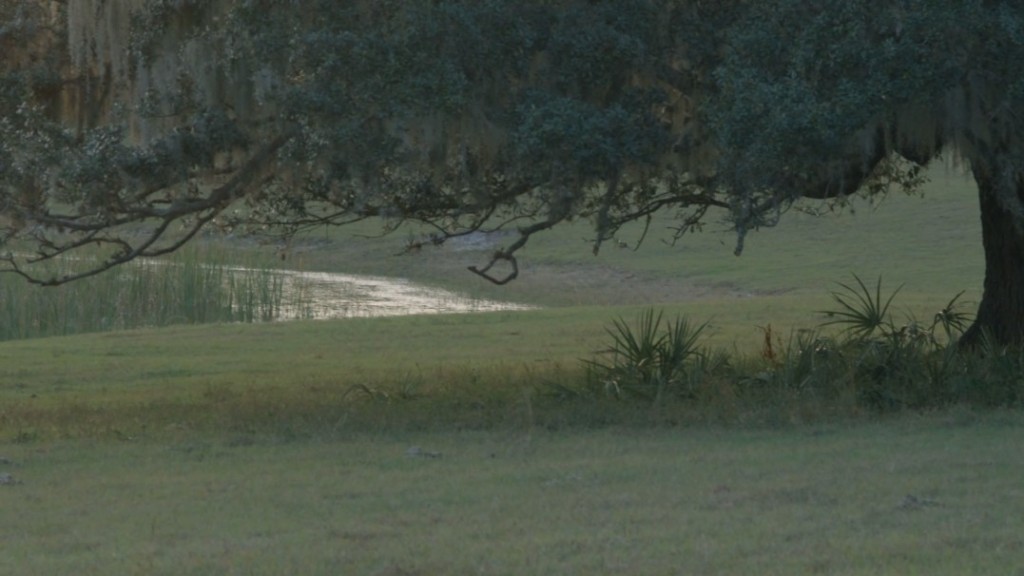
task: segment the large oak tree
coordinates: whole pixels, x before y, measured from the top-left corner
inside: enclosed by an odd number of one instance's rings
[[[380,217],[390,228],[408,220],[428,223],[437,232],[422,242],[437,242],[479,230],[514,228],[519,235],[473,272],[500,284],[517,276],[515,253],[532,235],[572,219],[592,220],[595,251],[623,225],[666,210],[676,218],[678,235],[699,227],[712,211],[735,222],[739,250],[748,230],[773,224],[800,197],[833,198],[917,184],[919,169],[941,153],[954,154],[970,167],[980,188],[986,265],[984,295],[967,343],[987,331],[1001,343],[1024,340],[1024,202],[1020,134],[1024,101],[1024,13],[1010,0],[773,0],[768,2],[677,0],[77,0],[0,0],[0,233],[5,269],[39,283],[61,283],[132,260],[175,250],[205,227],[243,228],[286,235],[311,227]],[[68,277],[42,275],[34,265],[80,251],[97,257],[94,267]]]

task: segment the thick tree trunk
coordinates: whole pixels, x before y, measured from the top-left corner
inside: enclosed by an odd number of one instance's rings
[[[985,273],[983,293],[975,321],[964,334],[960,342],[963,347],[973,348],[982,343],[984,338],[991,338],[993,343],[1001,345],[1018,345],[1024,343],[1024,231],[1024,218],[1008,210],[1004,202],[1000,200],[998,187],[1011,185],[1016,189],[1008,192],[1016,195],[1018,199],[1024,199],[1024,183],[1019,176],[1012,179],[1012,184],[1000,175],[1000,171],[990,165],[974,165],[974,174],[979,190],[985,263]]]

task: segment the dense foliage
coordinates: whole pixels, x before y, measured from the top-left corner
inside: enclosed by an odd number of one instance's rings
[[[951,0],[883,3],[856,1],[813,3],[794,1],[757,3],[732,30],[722,65],[714,70],[720,90],[709,111],[724,158],[722,176],[755,205],[814,193],[824,185],[830,187],[824,194],[854,193],[863,182],[863,175],[893,152],[921,166],[944,151],[960,155],[973,167],[996,160],[994,148],[1003,148],[1010,162],[1000,170],[1020,174],[1019,137],[1024,91],[1024,13],[1013,3]],[[1021,201],[1014,186],[998,191],[1009,210],[1020,213]]]

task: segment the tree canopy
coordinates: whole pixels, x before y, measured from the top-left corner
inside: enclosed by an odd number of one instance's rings
[[[73,3],[0,0],[0,47],[6,56],[0,67],[0,227],[5,269],[38,283],[59,283],[76,278],[40,276],[33,264],[84,250],[100,256],[88,275],[130,260],[175,250],[207,225],[286,235],[311,227],[382,217],[389,228],[410,221],[428,223],[435,231],[424,244],[478,231],[512,227],[519,235],[473,271],[496,284],[517,276],[515,253],[536,233],[573,219],[593,222],[595,251],[625,224],[665,211],[674,215],[678,236],[699,228],[713,211],[735,223],[740,251],[747,230],[775,224],[799,197],[833,198],[919,184],[921,167],[943,152],[955,154],[971,167],[980,186],[987,266],[985,292],[972,340],[985,328],[1002,342],[1021,341],[1024,312],[1024,211],[1019,130],[1024,92],[1024,14],[1017,2],[990,0],[774,0],[770,2],[677,0],[234,0],[83,0]]]

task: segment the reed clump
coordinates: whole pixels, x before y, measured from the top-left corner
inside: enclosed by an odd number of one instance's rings
[[[0,275],[0,340],[8,340],[181,324],[269,321],[279,319],[284,310],[302,310],[302,303],[292,301],[301,296],[302,290],[286,291],[284,275],[254,259],[239,264],[236,255],[230,264],[226,253],[214,247],[196,246],[181,251],[169,259],[136,261],[99,275],[56,287],[41,287],[29,284],[14,275]],[[85,263],[73,261],[63,261],[50,264],[58,274],[72,271]]]

